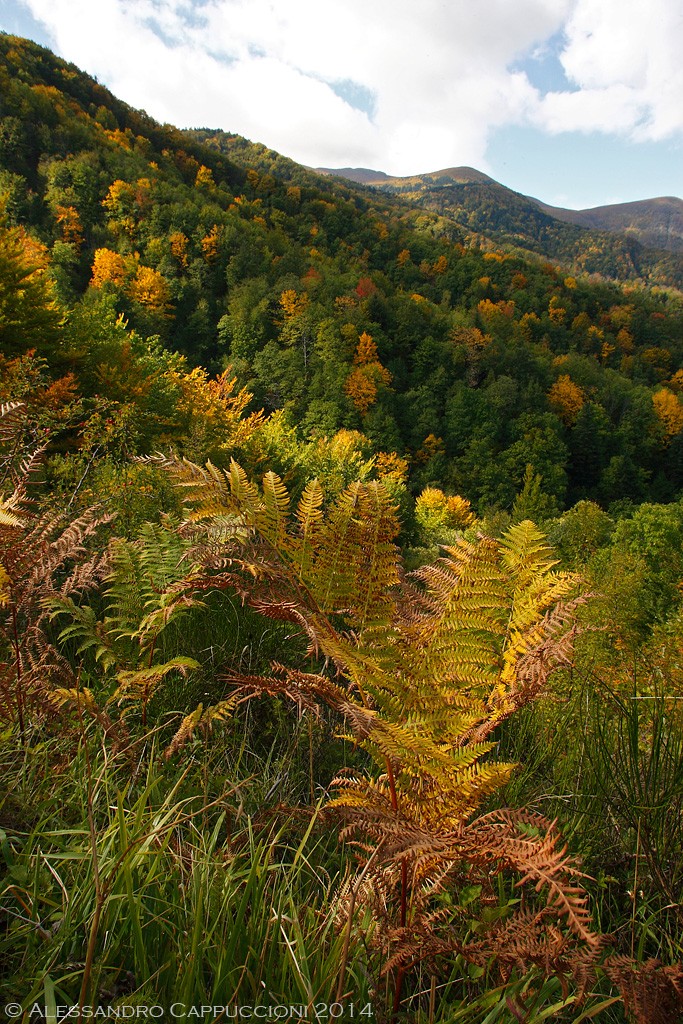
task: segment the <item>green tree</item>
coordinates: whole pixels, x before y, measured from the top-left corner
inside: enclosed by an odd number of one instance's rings
[[[57,302],[52,281],[47,271],[47,258],[44,248],[37,244],[20,228],[12,228],[0,222],[0,348],[7,354],[17,354],[35,347],[46,355],[54,352],[60,342],[64,313]]]

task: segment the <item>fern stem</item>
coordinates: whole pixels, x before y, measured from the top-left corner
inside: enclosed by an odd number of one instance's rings
[[[398,804],[395,781],[392,767],[389,759],[385,757],[385,761],[390,791],[391,801],[392,808],[394,812],[398,812]]]
[[[312,806],[315,802],[314,773],[314,760],[313,737],[313,722],[311,714],[307,715],[308,721],[308,731],[309,753],[309,782],[310,800]]]
[[[95,893],[95,907],[90,929],[78,1005],[79,1009],[79,1024],[82,1022],[84,1006],[87,999],[99,928],[99,924],[107,893],[101,884],[93,798],[94,791],[91,765],[81,703],[80,684],[80,671],[78,681],[78,701],[77,706],[80,732],[86,770],[87,802],[87,816],[90,841]]]
[[[407,918],[408,876],[406,859],[404,858],[401,864],[400,922],[400,927],[405,929]],[[399,1010],[405,970],[402,965],[398,967],[392,1012],[392,1024]],[[390,791],[391,803],[394,812],[398,813],[398,802],[395,778],[390,760],[386,757],[385,761]]]
[[[349,889],[350,893],[349,906],[345,931],[344,942],[341,960],[337,987],[335,997],[335,1002],[340,1003],[343,998],[343,990],[348,959],[352,926],[357,896],[363,881],[373,861],[381,849],[381,843],[372,853],[356,881],[355,886],[350,884]]]
[[[23,675],[21,653],[18,631],[17,616],[16,605],[12,605],[13,642],[15,657],[16,685],[16,702],[20,733],[21,746],[25,746],[25,729],[24,708],[22,688],[22,679]]]
[[[405,927],[407,918],[407,903],[408,881],[407,862],[404,857],[401,866],[401,893],[400,916],[400,924],[403,929]],[[392,808],[396,814],[398,811],[398,801],[394,774],[388,757],[385,761],[390,789]]]

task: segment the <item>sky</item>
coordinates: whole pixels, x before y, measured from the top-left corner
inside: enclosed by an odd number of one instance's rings
[[[475,167],[515,190],[555,205],[577,209],[666,195],[683,196],[683,2],[677,0],[408,0],[0,0],[0,30],[30,37],[94,76],[123,101],[177,127],[213,127],[240,134],[311,167],[366,167],[402,176],[462,165]]]

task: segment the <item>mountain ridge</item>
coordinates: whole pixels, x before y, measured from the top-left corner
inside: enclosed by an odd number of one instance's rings
[[[578,210],[554,207],[534,199],[541,209],[557,219],[591,229],[631,234],[643,244],[673,252],[683,252],[683,199],[673,196],[661,196],[648,199],[599,206]]]
[[[393,176],[381,171],[365,168],[340,168],[336,169],[319,167],[313,169],[318,173],[333,176],[342,177],[360,184],[374,184],[403,183],[407,184],[416,183],[425,179],[430,179],[437,182],[451,181],[457,183],[464,183],[473,181],[482,182],[491,182],[495,179],[476,169],[465,165],[457,167],[452,167],[410,176]]]
[[[589,230],[606,232],[618,235],[627,234],[646,247],[677,253],[683,252],[683,199],[673,196],[662,196],[622,203],[608,204],[577,210],[554,206],[532,196],[517,192],[476,168],[462,166],[405,176],[393,176],[381,171],[362,168],[314,168],[319,173],[337,177],[404,195],[415,193],[424,194],[428,189],[449,187],[453,185],[480,184],[496,187],[530,202],[545,214],[559,221]]]
[[[383,172],[360,168],[316,168],[319,174],[350,180],[366,188],[394,195],[452,220],[472,237],[514,247],[519,252],[555,260],[580,273],[595,273],[618,280],[638,279],[647,284],[683,288],[683,201],[672,196],[577,211],[555,208],[535,198],[513,190],[472,167],[456,167],[404,177],[390,177]]]

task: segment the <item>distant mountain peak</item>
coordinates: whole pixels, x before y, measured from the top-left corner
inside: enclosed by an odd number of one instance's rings
[[[403,177],[389,175],[385,172],[361,168],[317,168],[318,173],[344,178],[356,183],[376,187],[420,203],[445,214],[447,204],[453,217],[458,203],[441,190],[452,190],[454,186],[464,186],[471,190],[484,187],[496,207],[502,211],[510,200],[518,207],[518,217],[523,217],[514,230],[520,238],[524,236],[526,222],[531,226],[534,220],[534,208],[558,221],[588,230],[628,236],[646,246],[674,253],[683,253],[683,200],[676,197],[663,197],[606,205],[583,210],[573,210],[555,207],[535,198],[515,192],[479,170],[468,166],[459,166]],[[529,204],[525,222],[519,203]]]
[[[556,219],[588,229],[628,234],[645,245],[678,253],[683,252],[683,199],[668,196],[600,206],[582,210],[571,210],[553,207],[534,199],[540,209]]]
[[[492,178],[477,169],[467,166],[460,166],[406,176],[396,176],[380,171],[364,168],[314,168],[317,172],[325,175],[341,177],[356,183],[372,185],[390,185],[398,187],[414,184],[431,185],[463,184],[472,182],[483,183],[494,182]]]
[[[390,176],[384,172],[366,168],[353,168],[349,167],[341,168],[332,168],[318,167],[313,169],[318,173],[328,176],[340,177],[355,183],[364,184],[383,183],[390,180]]]

